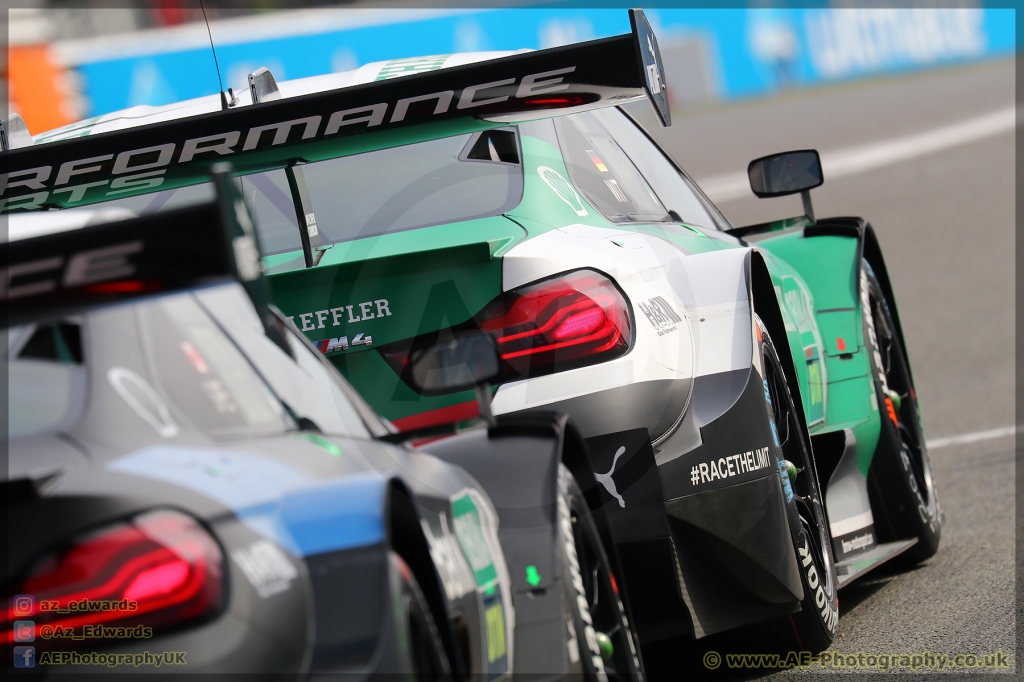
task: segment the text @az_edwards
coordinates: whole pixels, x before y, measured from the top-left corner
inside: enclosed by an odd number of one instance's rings
[[[876,654],[862,652],[846,653],[829,651],[816,655],[808,651],[792,651],[785,654],[725,654],[724,661],[728,669],[784,669],[820,667],[853,670],[883,670],[900,669],[923,670],[980,669],[1007,669],[1011,667],[1009,655],[1001,651],[983,654],[946,654],[927,651],[908,654],[898,653]],[[702,659],[707,669],[718,669],[723,663],[723,656],[715,651],[708,651]]]

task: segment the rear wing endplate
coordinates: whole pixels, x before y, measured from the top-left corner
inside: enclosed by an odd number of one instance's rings
[[[427,123],[451,122],[447,134],[459,134],[459,120],[470,130],[609,106],[649,98],[662,124],[669,125],[670,115],[662,65],[656,38],[642,10],[630,10],[631,34],[542,50],[307,95],[285,98],[169,121],[0,152],[0,212],[83,205],[198,182],[216,161],[229,160],[240,174],[280,167],[294,161],[345,155],[349,138]]]
[[[229,174],[229,164],[222,164],[212,172],[217,194],[215,201],[151,215],[56,232],[0,244],[0,317],[3,328],[51,319],[118,302],[233,280],[241,281],[267,324],[272,318],[268,311],[269,292],[260,270],[258,242],[250,213]]]

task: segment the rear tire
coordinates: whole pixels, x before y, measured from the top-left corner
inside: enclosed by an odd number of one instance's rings
[[[869,495],[875,511],[875,527],[880,541],[917,538],[918,542],[893,562],[915,565],[937,553],[941,532],[941,516],[921,422],[916,393],[913,387],[908,362],[882,289],[870,265],[863,260],[860,282],[864,324],[865,347],[869,354],[881,423],[878,443],[869,471]]]
[[[630,680],[641,682],[643,678],[636,639],[630,627],[607,556],[604,551],[598,531],[582,493],[568,469],[560,463],[558,475],[558,496],[557,501],[558,535],[567,605],[567,646],[570,664],[579,662],[585,679],[603,682],[610,680],[623,682]],[[606,659],[602,654],[598,633],[603,633],[611,641],[612,655]]]
[[[819,652],[828,648],[833,641],[838,620],[838,583],[831,545],[831,536],[810,445],[807,441],[777,354],[770,337],[757,320],[760,330],[760,349],[765,373],[764,381],[780,449],[784,458],[795,465],[799,472],[793,481],[786,471],[779,471],[784,484],[790,484],[785,493],[794,500],[797,518],[791,529],[804,594],[801,611],[762,624],[762,629],[777,652],[804,651]]]

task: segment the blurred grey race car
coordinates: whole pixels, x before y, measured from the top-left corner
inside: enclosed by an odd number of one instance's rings
[[[399,444],[403,437],[371,410],[327,361],[268,304],[251,217],[224,173],[215,175],[217,200],[143,218],[71,210],[10,219],[11,239],[0,247],[6,271],[0,296],[9,343],[10,411],[9,469],[2,485],[10,520],[9,561],[4,575],[6,667],[49,672],[120,670],[168,672],[402,673],[424,678],[503,680],[515,671],[595,679],[642,679],[638,656],[598,529],[573,477],[572,427],[554,419],[480,429],[455,437],[486,463],[474,473]],[[510,461],[534,463],[508,472]]]

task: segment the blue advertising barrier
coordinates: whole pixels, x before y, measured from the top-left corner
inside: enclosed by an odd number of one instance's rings
[[[647,11],[665,52],[675,44],[697,43],[703,52],[709,95],[724,99],[763,95],[780,88],[805,86],[877,74],[899,72],[1011,54],[1015,50],[1014,9],[660,9]],[[628,16],[622,9],[506,9],[447,13],[416,21],[405,21],[400,10],[374,25],[319,32],[313,27],[305,34],[246,41],[236,39],[216,47],[226,87],[245,88],[247,73],[265,65],[281,80],[352,69],[369,62],[423,55],[466,51],[536,49],[629,32]],[[92,61],[86,56],[72,66],[80,73],[90,116],[141,104],[158,105],[216,93],[219,87],[209,46],[144,53]],[[666,71],[674,68],[689,68],[689,62],[674,64],[667,58]]]

